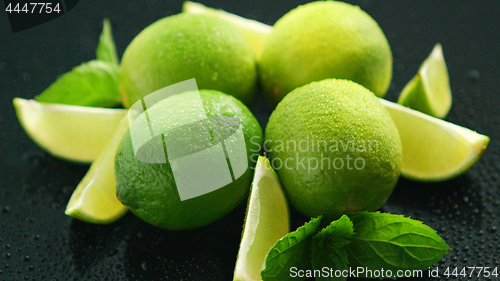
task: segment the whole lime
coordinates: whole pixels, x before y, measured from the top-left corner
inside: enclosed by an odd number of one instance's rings
[[[135,37],[125,51],[121,62],[119,74],[119,90],[122,97],[123,105],[127,108],[142,97],[164,87],[193,78],[195,78],[199,89],[215,89],[234,96],[246,103],[251,100],[256,89],[257,71],[255,53],[242,35],[232,23],[213,15],[189,14],[179,14],[161,19],[147,27]]]
[[[259,153],[263,139],[261,127],[248,108],[236,98],[214,90],[200,90],[199,94],[193,91],[171,96],[151,106],[131,124],[129,131],[135,134],[125,133],[115,158],[116,193],[119,200],[137,216],[147,222],[158,227],[173,230],[191,229],[207,225],[221,218],[241,203],[250,187],[254,161],[251,153]],[[225,185],[220,185],[208,192],[199,192],[216,183],[220,183],[222,178],[228,179]],[[144,153],[137,149],[137,143],[145,143],[140,148],[153,147]],[[148,135],[150,129],[163,132],[162,134]],[[207,117],[193,122],[192,115]],[[154,148],[154,144],[159,136],[160,149]],[[162,155],[169,159],[165,161],[157,161]],[[196,196],[182,195],[186,193],[198,192]],[[155,161],[145,161],[144,155]],[[142,137],[150,140],[148,142],[141,141]],[[186,181],[191,189],[186,191]],[[149,120],[148,125],[143,120]],[[196,102],[200,102],[198,109]]]
[[[380,97],[384,96],[389,87],[392,76],[392,54],[387,40],[381,29],[375,20],[357,6],[335,1],[318,1],[299,6],[286,14],[275,23],[273,31],[265,40],[260,65],[260,77],[263,88],[269,100],[276,104],[288,93],[297,87],[307,84],[313,81],[318,81],[328,78],[338,78],[352,80],[364,86]]]
[[[372,211],[376,210],[384,204],[392,192],[398,180],[402,163],[402,146],[398,131],[388,112],[373,93],[358,84],[348,80],[327,79],[319,82],[314,82],[294,90],[281,101],[271,115],[265,133],[265,148],[281,180],[291,202],[299,212],[309,216],[322,215],[329,218],[337,218],[343,213],[367,210]]]

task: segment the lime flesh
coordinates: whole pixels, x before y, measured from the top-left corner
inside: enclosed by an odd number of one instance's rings
[[[66,207],[65,214],[83,221],[98,224],[107,224],[115,221],[125,214],[128,208],[121,204],[116,197],[116,182],[114,174],[114,159],[117,147],[128,128],[128,122],[127,117],[124,117],[119,124],[114,134],[113,138],[109,143],[107,147],[103,149],[92,164],[87,173],[78,185],[71,197]]]
[[[233,281],[258,281],[262,280],[260,273],[266,256],[268,252],[275,243],[289,232],[289,216],[287,203],[278,178],[271,166],[267,158],[260,156],[257,162],[249,199],[243,232],[235,268]]]
[[[403,149],[403,162],[401,170],[401,175],[408,178],[421,181],[437,182],[447,180],[455,177],[465,172],[480,158],[485,151],[490,139],[486,136],[468,129],[422,113],[380,98],[381,103],[385,106],[391,115],[398,129],[401,138]]]
[[[442,46],[438,42],[429,56],[422,64],[417,74],[404,88],[398,100],[399,104],[403,105],[441,119],[446,117],[451,107],[452,101],[452,97],[448,73],[442,50]]]
[[[77,162],[89,163],[93,161],[100,152],[112,138],[115,129],[122,118],[128,110],[120,109],[96,108],[91,107],[57,104],[40,103],[34,100],[28,100],[19,98],[15,98],[13,102],[19,122],[29,137],[43,149],[52,155],[56,157]]]

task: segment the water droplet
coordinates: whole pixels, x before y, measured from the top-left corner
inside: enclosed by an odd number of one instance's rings
[[[145,271],[147,271],[146,262],[145,261],[141,263],[141,268]]]
[[[214,72],[211,77],[211,78],[213,81],[217,81],[218,79],[218,72]]]
[[[59,210],[60,208],[60,204],[56,202],[53,202],[52,204],[52,208],[55,210]]]
[[[473,69],[468,71],[467,72],[467,77],[469,80],[470,81],[475,82],[479,80],[480,78],[480,74],[477,70]]]
[[[114,249],[112,249],[105,254],[107,257],[111,257],[116,255],[118,252],[118,250]]]
[[[5,213],[9,213],[11,210],[12,209],[8,206],[6,206],[2,208],[2,212]]]
[[[497,227],[496,226],[492,226],[488,228],[488,232],[492,233],[496,233],[497,231]]]
[[[26,73],[23,74],[23,80],[26,82],[30,82],[32,78],[32,75],[31,74],[26,72]]]
[[[231,117],[235,115],[235,113],[231,107],[230,105],[225,105],[221,107],[220,112],[222,115],[226,116]]]

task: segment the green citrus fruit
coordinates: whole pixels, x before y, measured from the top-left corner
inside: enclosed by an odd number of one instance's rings
[[[402,176],[415,180],[426,182],[436,182],[448,180],[458,176],[467,171],[484,153],[489,143],[490,139],[487,135],[483,135],[461,126],[435,118],[404,106],[381,99],[382,103],[390,113],[399,131],[402,142],[404,156],[401,171]]]
[[[159,149],[169,157],[165,162],[149,163],[138,160],[140,149],[136,155],[131,133],[126,133],[117,152],[115,160],[116,192],[118,199],[137,216],[150,224],[163,228],[173,230],[192,229],[209,224],[221,218],[242,202],[250,186],[252,175],[250,156],[254,153],[259,153],[262,140],[262,131],[257,121],[245,105],[233,97],[214,90],[200,90],[199,94],[193,91],[171,96],[151,106],[131,124],[129,131],[138,132],[134,141],[143,137],[153,139],[148,133],[148,127],[165,133],[161,135],[160,142],[164,145]],[[225,176],[229,176],[228,165],[232,172],[227,185],[191,199],[180,200],[185,189],[180,189],[177,175],[184,170],[183,180],[196,180],[199,187],[203,189],[211,183],[221,178],[221,172]],[[205,166],[198,166],[206,159],[206,156],[222,156],[223,166],[216,166],[221,163],[210,162]],[[195,123],[191,117],[198,114],[196,105],[198,101],[203,109],[204,122]],[[215,147],[220,147],[222,142],[226,146],[224,151],[213,152]],[[243,157],[243,169],[240,162],[232,162],[238,155]],[[240,129],[240,139],[234,138],[237,134],[236,129]],[[151,155],[157,150],[153,150],[143,155]],[[149,124],[140,121],[149,119]],[[147,142],[141,147],[148,147]],[[192,157],[190,162],[185,159]]]
[[[116,183],[114,173],[114,159],[116,152],[118,146],[129,125],[127,117],[123,117],[117,127],[113,137],[105,148],[99,153],[87,172],[74,191],[66,207],[65,214],[86,222],[100,224],[108,224],[113,222],[122,217],[127,212],[128,208],[119,202],[116,196]]]
[[[193,78],[195,78],[199,89],[215,89],[234,96],[246,103],[251,100],[256,89],[257,71],[255,54],[245,38],[231,22],[213,15],[191,14],[184,13],[164,18],[149,26],[136,36],[125,51],[121,63],[119,74],[119,89],[125,107],[129,107],[142,97],[164,87]]]
[[[450,85],[448,72],[444,58],[441,44],[437,43],[432,52],[426,60],[422,63],[416,76],[413,77],[403,89],[398,99],[398,103],[432,116],[443,119],[447,116],[452,104],[452,95]]]
[[[380,97],[384,96],[390,84],[392,76],[392,54],[387,39],[375,20],[357,6],[335,1],[319,1],[299,6],[286,14],[275,23],[273,31],[265,40],[260,65],[261,82],[270,102],[277,103],[289,92],[298,87],[312,82],[330,78],[339,78],[352,80],[364,86]]]
[[[391,194],[400,174],[402,159],[402,146],[398,131],[390,115],[374,94],[360,85],[348,80],[327,79],[319,82],[314,82],[294,90],[281,101],[271,115],[266,130],[264,146],[270,156],[272,164],[279,176],[291,202],[297,210],[306,215],[314,217],[320,215],[330,218],[337,218],[343,213],[367,210],[374,211],[381,207]]]
[[[225,11],[224,10],[211,8],[199,3],[188,1],[184,1],[182,10],[184,13],[207,14],[212,14],[225,19],[234,23],[239,30],[245,37],[252,48],[255,52],[258,60],[259,59],[264,41],[267,35],[271,33],[273,27],[255,20],[248,19]]]
[[[289,215],[287,202],[278,178],[275,172],[270,165],[269,160],[265,157],[259,156],[257,162],[247,207],[247,211],[240,245],[235,268],[233,281],[262,281],[261,271],[267,255],[269,251],[277,241],[286,235],[289,231]]]
[[[101,108],[60,104],[46,103],[18,98],[14,98],[13,102],[18,119],[21,125],[29,137],[43,149],[55,157],[77,162],[89,163],[93,161],[113,137],[113,133],[120,121],[126,114],[127,110],[121,109]]]

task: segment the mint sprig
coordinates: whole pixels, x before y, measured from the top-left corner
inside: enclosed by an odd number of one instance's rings
[[[120,95],[118,91],[117,81],[118,77],[118,67],[112,64],[97,60],[93,60],[76,67],[61,76],[45,90],[39,95],[34,98],[38,101],[43,102],[84,106],[103,107],[113,107],[119,105],[121,101]]]
[[[84,63],[61,76],[45,90],[39,95],[35,96],[35,99],[40,102],[97,107],[114,107],[121,104],[121,98],[118,89],[118,59],[114,42],[112,35],[111,25],[108,19],[104,19],[103,28],[96,52],[97,59]]]
[[[345,215],[338,220],[334,221],[328,226],[315,235],[314,235],[311,249],[312,253],[311,261],[313,270],[318,270],[321,272],[325,267],[333,270],[347,270],[349,266],[348,252],[344,246],[348,245],[350,242],[349,238],[354,234],[353,224],[348,217]],[[346,280],[348,277],[335,277],[335,275],[331,276],[331,274],[324,274],[324,276],[315,277],[318,280]]]
[[[97,60],[99,60],[117,65],[119,64],[119,62],[113,37],[111,25],[110,21],[106,18],[103,22],[103,28],[96,51],[96,56]]]
[[[448,253],[452,250],[441,237],[431,228],[420,221],[411,219],[403,216],[377,212],[361,212],[348,214],[354,226],[355,234],[350,238],[351,243],[346,246],[348,252],[351,265],[365,267],[369,269],[378,269],[382,268],[396,272],[396,270],[417,269],[426,269],[430,267]]]
[[[333,274],[336,272],[350,272],[349,268],[361,267],[373,271],[384,269],[393,273],[392,278],[396,277],[397,270],[426,270],[452,250],[441,237],[431,228],[420,221],[411,219],[403,216],[377,212],[360,212],[346,214],[317,233],[319,223],[321,218],[313,219],[308,223],[278,241],[268,254],[261,274],[264,281],[271,280],[303,280],[309,277],[314,277],[318,280],[347,280],[346,274]],[[301,271],[300,275],[294,273]],[[372,277],[364,275],[359,277]]]
[[[277,242],[270,250],[267,255],[265,260],[264,267],[261,272],[262,280],[273,280],[277,281],[294,280],[305,280],[305,278],[293,278],[290,274],[291,267],[295,267],[301,269],[311,269],[311,250],[312,236],[318,230],[322,217],[321,217],[311,219],[311,221],[306,223],[295,231],[288,234]]]

